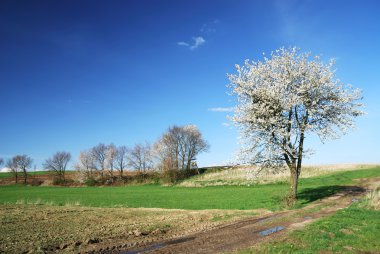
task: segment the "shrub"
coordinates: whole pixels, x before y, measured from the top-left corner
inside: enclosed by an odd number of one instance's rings
[[[86,179],[85,178],[84,184],[88,186],[94,186],[99,183],[98,182],[98,181],[91,177]]]
[[[128,181],[129,183],[148,184],[156,184],[160,182],[160,174],[155,171],[148,171],[146,172],[138,172],[135,174],[129,177]]]
[[[42,180],[33,178],[31,184],[33,186],[39,186],[44,182]]]
[[[168,183],[172,184],[190,177],[198,174],[198,171],[195,169],[181,169],[179,170],[175,169],[171,169],[169,170],[165,170],[165,171],[161,173],[161,181],[164,183]]]
[[[378,188],[368,193],[366,197],[367,202],[367,206],[372,209],[376,210],[380,210],[380,185]]]
[[[52,184],[55,185],[64,185],[65,184],[65,180],[57,177],[54,177],[53,180]]]

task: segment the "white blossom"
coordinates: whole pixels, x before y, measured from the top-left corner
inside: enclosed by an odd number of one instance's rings
[[[296,48],[282,48],[271,53],[271,58],[264,57],[264,61],[251,62],[247,59],[243,66],[236,65],[237,74],[228,74],[230,82],[229,87],[237,99],[237,105],[232,119],[240,131],[242,145],[239,155],[240,162],[259,165],[263,168],[276,168],[287,164],[291,170],[295,170],[298,178],[301,167],[302,157],[306,151],[303,147],[305,135],[315,132],[323,142],[329,138],[337,138],[349,129],[354,127],[354,118],[364,113],[360,109],[363,105],[358,101],[362,98],[361,91],[343,83],[335,77],[334,60],[324,63],[317,57],[311,58],[309,53],[302,53]]]

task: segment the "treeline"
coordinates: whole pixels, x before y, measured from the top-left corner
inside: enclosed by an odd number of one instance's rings
[[[79,172],[77,181],[90,185],[103,184],[111,184],[118,181],[124,182],[133,181],[138,181],[142,182],[152,180],[158,180],[168,182],[174,182],[190,176],[199,173],[196,163],[196,156],[201,153],[209,150],[209,145],[195,125],[178,126],[174,125],[161,135],[161,136],[154,144],[146,143],[139,143],[131,147],[100,143],[89,149],[80,152],[78,158],[73,164],[73,169]],[[43,169],[54,172],[54,184],[65,184],[67,181],[65,174],[67,167],[72,158],[70,152],[59,151],[43,162]],[[9,168],[17,183],[21,174],[24,179],[25,184],[28,176],[27,171],[31,168],[33,160],[28,155],[16,155],[5,163],[6,167]],[[134,174],[125,174],[125,170],[134,170]],[[0,164],[5,162],[0,158]]]

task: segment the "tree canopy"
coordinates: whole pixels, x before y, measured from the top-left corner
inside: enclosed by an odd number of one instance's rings
[[[251,62],[246,60],[244,66],[236,65],[237,73],[228,75],[230,82],[230,88],[237,99],[237,105],[232,119],[236,124],[240,131],[242,143],[242,148],[239,153],[239,160],[244,163],[255,164],[263,168],[278,168],[287,165],[291,173],[291,195],[294,200],[296,196],[298,178],[301,172],[302,160],[305,153],[304,145],[305,135],[312,133],[318,135],[322,141],[331,138],[336,138],[354,126],[354,118],[364,113],[360,109],[361,91],[343,83],[335,77],[334,59],[324,64],[318,55],[311,59],[310,53],[302,53],[298,48],[282,48],[271,53],[270,58],[264,57],[264,61]]]

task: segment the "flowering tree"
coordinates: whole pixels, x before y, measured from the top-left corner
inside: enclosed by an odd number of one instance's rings
[[[293,203],[296,199],[298,180],[301,171],[302,159],[307,152],[304,148],[305,136],[310,133],[316,133],[323,142],[328,138],[336,138],[354,126],[353,118],[363,114],[360,108],[361,91],[353,88],[349,85],[344,85],[340,80],[336,79],[333,68],[334,64],[333,60],[326,64],[322,62],[318,56],[310,59],[310,53],[302,53],[296,48],[282,48],[271,53],[271,58],[264,57],[264,61],[253,62],[245,61],[244,66],[236,65],[237,74],[229,74],[230,83],[229,87],[237,98],[238,103],[232,119],[239,128],[243,145],[239,155],[241,160],[245,163],[256,164],[265,169],[281,168],[286,164],[290,171],[291,178],[290,199]]]

